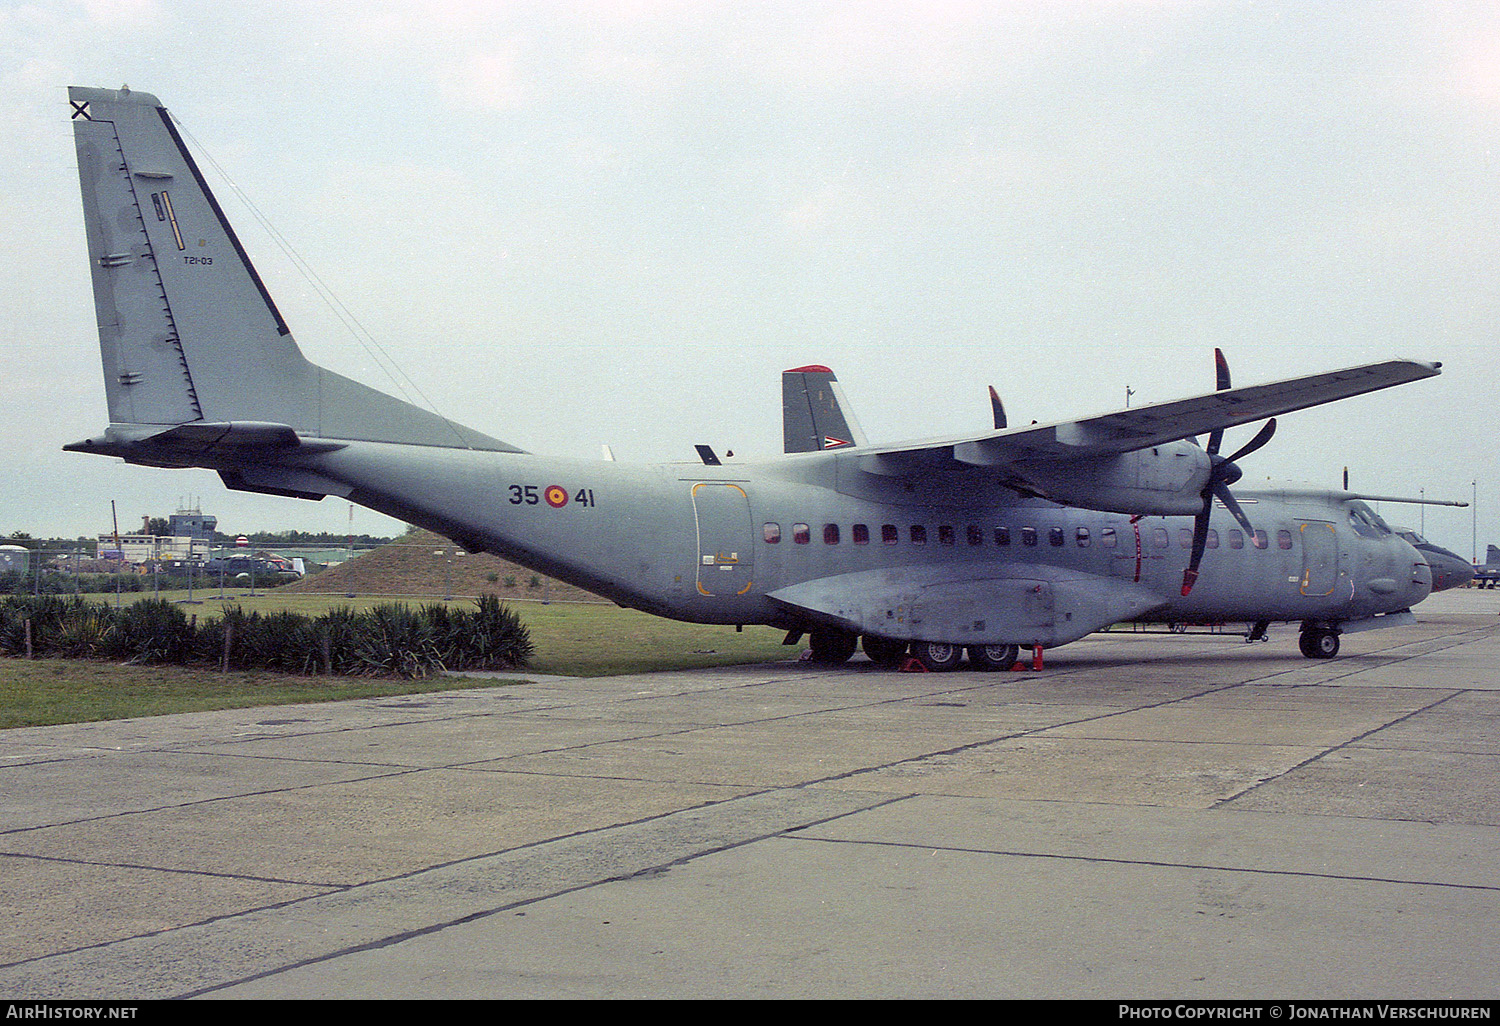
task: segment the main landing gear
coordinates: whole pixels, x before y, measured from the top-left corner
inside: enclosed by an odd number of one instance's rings
[[[890,667],[897,667],[908,651],[908,643],[904,641],[869,635],[865,635],[862,640],[862,647],[871,660],[883,666]]]
[[[1304,656],[1310,658],[1327,659],[1336,656],[1340,647],[1339,633],[1334,628],[1304,624],[1299,637],[1299,647]]]
[[[969,661],[976,669],[991,670],[1010,670],[1019,659],[1019,646],[1011,644],[1003,645],[970,646],[967,650]]]
[[[854,655],[858,641],[857,636],[851,633],[835,630],[815,630],[809,633],[809,644],[813,661],[824,664],[833,665],[842,664]]]
[[[860,645],[872,661],[882,666],[892,668],[899,667],[909,654],[922,664],[925,669],[934,672],[953,670],[961,665],[966,655],[971,666],[980,670],[1009,670],[1019,659],[1018,645],[965,646],[935,642],[911,642],[867,634],[861,638],[851,633],[834,629],[819,629],[807,633],[812,660],[825,665],[835,665],[845,663]],[[789,643],[794,643],[797,635],[789,635]]]
[[[913,642],[910,646],[911,653],[928,672],[940,672],[957,669],[966,654],[970,665],[973,669],[987,671],[1010,670],[1019,658],[1019,648],[1015,645],[962,646],[937,642]]]

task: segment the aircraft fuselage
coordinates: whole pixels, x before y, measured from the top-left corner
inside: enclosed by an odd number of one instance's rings
[[[1216,510],[1201,580],[1186,598],[1179,591],[1192,533],[1191,517],[1142,517],[1070,508],[1018,495],[979,467],[934,475],[929,482],[861,472],[857,454],[808,454],[759,463],[641,465],[353,441],[341,449],[295,461],[320,487],[360,502],[594,591],[627,606],[687,621],[813,629],[823,626],[895,638],[965,644],[1063,644],[1114,622],[1298,621],[1336,624],[1409,608],[1431,590],[1430,570],[1412,546],[1370,520],[1363,505],[1313,490],[1242,491],[1240,499],[1258,532],[1249,538],[1228,515]]]

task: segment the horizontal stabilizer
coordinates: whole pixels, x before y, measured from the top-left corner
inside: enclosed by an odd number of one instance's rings
[[[346,447],[346,443],[319,439],[303,440],[290,425],[258,422],[229,422],[211,423],[199,421],[165,428],[137,425],[111,425],[104,435],[63,446],[66,451],[118,456],[134,462],[143,462],[161,466],[184,466],[228,464],[250,454],[259,458],[286,453],[308,454],[332,451]]]

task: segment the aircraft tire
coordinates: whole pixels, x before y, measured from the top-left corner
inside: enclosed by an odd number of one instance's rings
[[[909,643],[903,640],[893,639],[870,635],[865,635],[862,640],[862,647],[869,658],[876,663],[885,666],[897,666],[907,651]]]
[[[963,660],[964,650],[961,646],[946,643],[932,642],[914,642],[911,647],[912,653],[926,669],[932,672],[942,672],[952,670],[958,667]]]
[[[852,657],[857,646],[858,638],[851,633],[835,630],[815,630],[809,633],[809,642],[813,661],[821,664],[834,665],[842,664]]]
[[[1015,645],[992,645],[990,646],[969,646],[967,652],[970,663],[978,669],[987,670],[1009,670],[1016,662],[1019,656],[1019,647]]]
[[[1303,655],[1309,658],[1327,659],[1336,656],[1340,647],[1340,638],[1336,631],[1320,628],[1303,631],[1299,637],[1299,646]]]

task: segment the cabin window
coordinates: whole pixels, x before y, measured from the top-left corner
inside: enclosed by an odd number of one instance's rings
[[[894,525],[886,524],[882,526],[882,540],[884,545],[894,545],[898,544],[899,538],[899,533],[898,528]]]
[[[1219,537],[1216,529],[1209,529],[1206,536],[1206,548],[1211,549],[1217,549],[1219,546]]]
[[[912,545],[922,545],[926,543],[927,539],[927,533],[924,525],[912,525],[909,530],[909,539]]]
[[[1065,540],[1064,535],[1064,530],[1060,527],[1053,527],[1049,529],[1049,544],[1054,547],[1059,547],[1063,545]]]
[[[869,529],[867,525],[863,524],[856,524],[852,526],[852,540],[855,545],[866,545],[869,541]]]
[[[969,546],[981,546],[983,543],[983,531],[978,525],[968,525],[966,534]]]
[[[1023,545],[1029,547],[1036,547],[1038,538],[1037,528],[1028,526],[1021,529],[1021,540]]]
[[[1101,530],[1100,540],[1103,547],[1110,548],[1117,548],[1118,540],[1116,529],[1112,527],[1108,527]]]
[[[804,523],[794,523],[793,528],[793,539],[795,544],[804,545],[810,543],[810,529],[808,525]]]
[[[1184,549],[1190,549],[1192,545],[1194,530],[1190,528],[1179,528],[1179,540],[1180,546]]]
[[[1076,529],[1075,536],[1076,543],[1078,547],[1083,548],[1089,547],[1091,543],[1090,530],[1085,527],[1080,527]]]
[[[765,542],[769,544],[778,544],[781,539],[781,528],[779,523],[772,523],[768,522],[763,525],[763,537]]]
[[[1293,546],[1293,542],[1291,532],[1285,529],[1279,529],[1277,535],[1278,547],[1283,550],[1290,550]]]
[[[954,528],[950,525],[939,525],[938,530],[938,540],[941,545],[954,545],[956,538]]]
[[[1269,540],[1266,531],[1257,529],[1252,536],[1252,543],[1255,548],[1260,549],[1264,549],[1268,548]]]
[[[1244,545],[1244,538],[1242,532],[1237,529],[1230,529],[1228,533],[1229,547],[1235,550],[1243,549]]]
[[[1010,532],[1008,527],[996,527],[994,530],[994,541],[997,546],[1009,546],[1011,541],[1010,536]]]
[[[829,545],[835,545],[839,544],[840,538],[840,530],[838,524],[825,524],[823,531],[823,543]]]
[[[1153,529],[1152,536],[1153,546],[1158,549],[1164,549],[1169,547],[1169,537],[1166,528],[1158,527]]]

